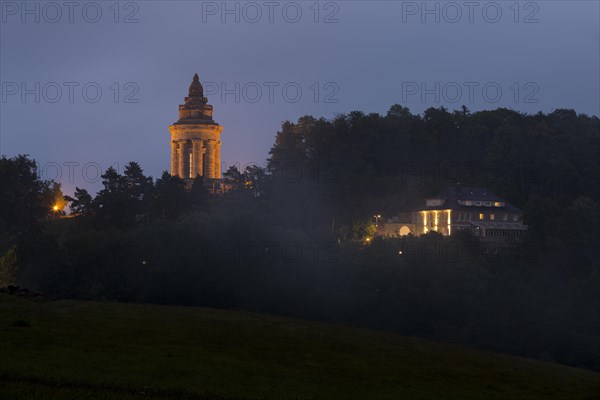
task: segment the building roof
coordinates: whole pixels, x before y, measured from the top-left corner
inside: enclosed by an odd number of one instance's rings
[[[488,211],[493,210],[515,212],[521,212],[521,210],[507,202],[505,199],[493,193],[486,188],[476,187],[450,186],[443,192],[437,196],[427,198],[424,206],[418,210],[433,210],[446,209],[462,211]],[[432,200],[442,200],[437,204],[426,204]],[[466,205],[466,201],[470,201],[473,205]],[[477,206],[475,202],[482,202]],[[496,202],[503,205],[497,206]]]

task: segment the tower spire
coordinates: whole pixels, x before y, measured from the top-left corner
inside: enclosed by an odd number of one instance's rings
[[[189,88],[189,97],[203,97],[203,88],[199,80],[199,76],[196,72],[193,77],[193,80]]]

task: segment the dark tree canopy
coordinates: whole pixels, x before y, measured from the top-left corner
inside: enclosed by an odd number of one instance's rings
[[[418,115],[397,104],[384,115],[355,111],[329,120],[308,116],[281,125],[266,166],[232,167],[222,175],[231,191],[221,196],[207,195],[201,176],[190,182],[164,172],[157,180],[145,176],[139,164],[130,162],[122,174],[110,167],[102,176],[103,188],[94,196],[79,188],[68,198],[73,218],[50,218],[56,185],[37,179],[34,161],[25,156],[1,160],[0,179],[1,231],[0,282],[19,283],[59,297],[237,308],[354,325],[566,363],[600,370],[598,336],[600,329],[600,261],[596,253],[600,236],[600,169],[597,159],[600,148],[600,120],[568,110],[529,115],[506,109],[472,112],[465,107],[455,111],[433,107]],[[433,233],[417,237],[360,239],[373,234],[373,213],[386,217],[420,204],[422,198],[455,184],[486,187],[523,209],[529,234],[511,248],[489,248],[465,231],[448,237]],[[449,248],[458,253],[457,257],[442,257],[439,250]]]

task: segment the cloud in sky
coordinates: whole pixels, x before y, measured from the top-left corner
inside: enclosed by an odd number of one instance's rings
[[[0,27],[1,151],[5,156],[28,153],[39,161],[47,178],[56,177],[58,166],[67,192],[80,185],[96,191],[100,183],[93,183],[97,170],[137,160],[148,174],[156,176],[169,167],[169,125],[177,119],[177,106],[182,103],[193,74],[198,71],[217,122],[224,126],[222,158],[226,165],[264,162],[281,122],[308,114],[328,118],[355,110],[384,113],[396,102],[420,113],[430,106],[457,109],[464,104],[472,110],[506,107],[529,113],[573,107],[577,112],[598,115],[600,107],[600,54],[599,3],[584,1],[522,2],[466,2],[417,2],[361,1],[315,2],[235,2],[155,1],[113,2],[78,2],[66,7],[63,2],[3,2]]]

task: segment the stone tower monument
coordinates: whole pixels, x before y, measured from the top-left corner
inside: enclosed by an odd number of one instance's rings
[[[223,127],[212,120],[213,109],[212,105],[207,104],[207,99],[203,93],[203,88],[199,80],[198,74],[195,74],[189,89],[189,93],[185,100],[185,104],[179,106],[179,120],[169,127],[171,134],[171,175],[183,178],[195,178],[199,175],[209,179],[221,179],[221,167],[220,150],[221,144],[220,137]]]

